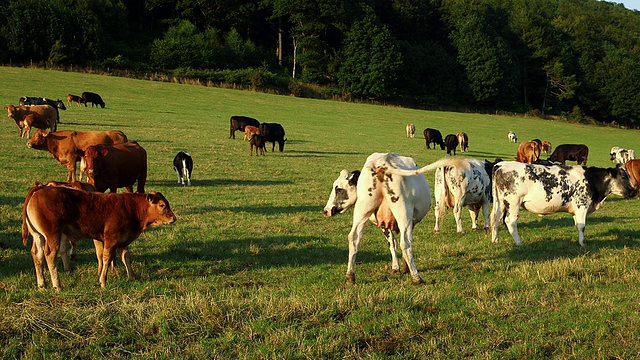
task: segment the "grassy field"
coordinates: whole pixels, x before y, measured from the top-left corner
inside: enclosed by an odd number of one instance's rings
[[[517,249],[504,226],[500,230],[500,243],[492,245],[489,233],[472,231],[465,209],[463,223],[467,233],[456,235],[453,214],[448,210],[440,235],[433,232],[433,209],[416,228],[413,247],[418,269],[427,284],[414,286],[407,275],[391,275],[388,247],[380,231],[369,225],[358,256],[357,286],[344,285],[351,213],[326,219],[321,212],[340,169],[359,170],[371,152],[397,152],[414,158],[421,167],[447,155],[441,150],[426,150],[422,136],[406,139],[403,125],[412,121],[420,132],[430,126],[445,134],[466,131],[470,139],[470,157],[513,159],[517,145],[507,142],[507,131],[516,131],[520,140],[539,138],[553,143],[585,143],[590,147],[589,165],[610,167],[609,150],[613,145],[637,149],[640,132],[513,117],[426,111],[285,97],[250,92],[82,74],[0,67],[0,103],[16,105],[20,96],[43,96],[56,99],[90,90],[102,94],[106,109],[72,106],[62,112],[60,129],[87,130],[120,129],[147,150],[149,166],[148,190],[160,191],[166,196],[179,220],[173,225],[149,229],[130,246],[138,281],[128,281],[122,265],[110,273],[106,289],[99,289],[95,253],[89,240],[80,243],[74,271],[61,273],[62,292],[53,292],[47,272],[47,290],[37,290],[29,246],[22,246],[20,234],[22,201],[34,181],[65,180],[66,170],[48,153],[26,148],[13,121],[5,117],[0,123],[0,312],[0,358],[221,358],[259,359],[458,358],[632,358],[640,356],[640,231],[637,224],[640,202],[611,196],[601,209],[587,217],[586,248],[577,245],[577,232],[569,214],[556,214],[541,218],[522,211],[518,228],[526,245]],[[228,139],[229,117],[241,114],[284,125],[288,140],[284,151],[251,157],[240,132],[235,140]],[[193,187],[181,188],[172,169],[172,158],[180,149],[190,152],[194,160]]]

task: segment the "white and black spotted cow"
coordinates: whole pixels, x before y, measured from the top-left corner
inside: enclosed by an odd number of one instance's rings
[[[191,184],[191,177],[193,166],[193,161],[191,156],[189,153],[181,151],[175,156],[173,161],[174,171],[176,171],[178,178],[178,184],[182,184],[182,186],[185,186],[185,180],[187,181],[187,185],[190,186]]]
[[[392,170],[392,172],[407,176],[435,170],[434,186],[435,204],[435,223],[434,232],[439,233],[442,219],[446,208],[453,208],[458,233],[464,233],[461,219],[462,207],[468,207],[472,223],[472,229],[477,230],[478,226],[478,217],[480,209],[483,210],[485,230],[489,228],[489,209],[491,202],[491,179],[486,169],[489,163],[489,172],[493,164],[485,160],[484,162],[476,159],[445,158],[417,170],[407,171]]]
[[[493,175],[493,184],[492,188],[493,206],[491,221],[493,243],[498,242],[498,230],[499,224],[503,219],[516,244],[520,247],[523,243],[517,231],[517,222],[520,206],[537,215],[543,215],[559,212],[567,212],[572,214],[578,233],[580,246],[584,246],[584,231],[587,215],[600,207],[607,196],[612,193],[626,198],[635,197],[637,192],[632,185],[626,171],[622,167],[610,168],[603,168],[576,166],[547,166],[514,162],[502,162],[495,165]]]
[[[392,153],[373,153],[367,159],[361,171],[349,173],[344,169],[335,182],[329,199],[324,209],[325,215],[330,216],[344,212],[354,205],[353,225],[349,235],[349,256],[346,277],[347,284],[355,284],[355,261],[359,244],[362,239],[366,221],[370,220],[383,230],[389,242],[392,259],[392,269],[399,272],[399,265],[395,254],[397,242],[393,232],[398,232],[400,236],[399,243],[405,263],[409,268],[413,283],[423,282],[416,268],[411,247],[413,236],[413,227],[424,218],[431,205],[431,195],[429,185],[424,175],[412,176],[391,175],[385,173],[390,169],[402,169],[409,170],[418,169],[412,158]]]

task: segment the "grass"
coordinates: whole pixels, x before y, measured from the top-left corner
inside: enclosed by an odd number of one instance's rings
[[[0,357],[6,358],[271,358],[493,358],[631,358],[640,355],[640,301],[640,253],[637,223],[640,201],[610,197],[602,208],[588,217],[585,249],[577,245],[577,232],[569,214],[554,214],[541,219],[522,210],[518,228],[526,245],[517,249],[505,228],[500,228],[500,243],[492,246],[489,233],[471,231],[468,217],[462,218],[466,234],[456,235],[453,215],[449,209],[440,233],[435,235],[433,210],[416,228],[413,247],[417,265],[426,285],[413,286],[408,276],[391,275],[388,248],[380,231],[368,225],[358,258],[356,286],[344,286],[351,214],[326,219],[321,212],[340,169],[358,170],[371,152],[397,152],[414,158],[421,167],[446,155],[440,150],[426,150],[423,138],[405,139],[404,124],[414,122],[419,132],[429,126],[445,134],[466,131],[470,139],[470,153],[463,155],[481,159],[514,158],[516,146],[507,142],[507,131],[516,131],[520,140],[539,138],[553,143],[585,143],[590,147],[589,165],[611,167],[608,155],[611,145],[637,149],[638,131],[580,125],[526,118],[426,111],[277,96],[250,92],[73,73],[0,67],[0,103],[15,105],[21,95],[61,98],[84,91],[99,92],[107,104],[105,109],[71,107],[61,113],[61,129],[88,130],[120,129],[147,150],[149,166],[148,190],[162,191],[179,219],[174,225],[149,229],[130,246],[138,282],[127,281],[123,265],[110,272],[106,289],[99,289],[95,255],[90,241],[81,242],[74,272],[61,272],[62,292],[37,289],[29,249],[20,240],[21,208],[25,193],[35,181],[64,180],[67,171],[47,153],[26,148],[12,120],[0,121],[0,161],[3,165],[0,200]],[[284,125],[288,140],[284,152],[250,157],[248,142],[228,139],[229,116],[245,115]],[[179,150],[190,151],[195,163],[192,188],[179,187],[170,162]]]

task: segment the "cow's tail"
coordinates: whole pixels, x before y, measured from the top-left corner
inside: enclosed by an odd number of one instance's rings
[[[41,189],[44,187],[42,183],[36,181],[35,186],[30,189],[27,194],[24,201],[22,211],[22,227],[21,231],[23,243],[26,246],[28,239],[29,232],[28,228],[27,219],[27,206],[31,198],[36,191]]]
[[[386,173],[391,175],[394,174],[404,176],[409,176],[421,174],[428,172],[433,171],[438,168],[450,166],[455,167],[460,167],[469,168],[470,166],[469,162],[464,159],[451,157],[453,158],[444,158],[437,161],[424,167],[418,169],[412,170],[399,169],[395,168],[387,169]]]
[[[183,175],[182,173],[183,179],[188,179],[189,177],[188,175],[187,160],[188,159],[184,158],[182,160],[182,169]]]

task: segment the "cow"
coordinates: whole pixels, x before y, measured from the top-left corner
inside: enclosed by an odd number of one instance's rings
[[[515,132],[511,131],[508,134],[508,138],[510,143],[513,142],[513,143],[517,143],[517,136]]]
[[[435,144],[436,146],[436,144],[440,146],[441,150],[445,150],[445,144],[443,141],[442,135],[441,135],[440,131],[436,130],[437,129],[426,128],[423,132],[425,139],[427,148],[430,149],[430,144],[434,142],[434,149],[436,149]]]
[[[68,172],[66,181],[75,181],[76,177],[76,163],[80,158],[77,153],[78,150],[83,150],[92,145],[103,144],[117,144],[129,141],[122,131],[115,130],[109,131],[95,131],[81,132],[66,130],[51,132],[42,131],[38,130],[26,143],[26,147],[38,150],[47,150],[62,165],[67,167]]]
[[[542,153],[547,155],[551,152],[552,146],[550,142],[548,141],[542,141],[542,145],[541,149]]]
[[[56,109],[49,105],[36,105],[32,106],[20,105],[18,106],[10,105],[4,108],[7,112],[9,117],[13,119],[20,130],[19,134],[21,138],[26,138],[30,137],[30,131],[32,127],[44,130],[49,128],[53,131],[56,131],[57,113]]]
[[[284,128],[280,124],[276,123],[263,123],[259,125],[260,134],[263,137],[265,142],[273,142],[272,151],[273,153],[275,150],[275,145],[277,141],[280,153],[284,150],[284,146],[286,141]]]
[[[455,155],[456,149],[458,146],[458,139],[456,135],[452,134],[447,134],[444,141],[446,149],[448,155],[451,155],[452,150],[453,151],[453,155]]]
[[[404,260],[409,268],[412,282],[416,284],[423,283],[415,264],[411,246],[413,238],[413,227],[422,220],[430,208],[431,204],[431,195],[429,185],[424,175],[410,176],[393,175],[387,172],[397,169],[413,170],[418,168],[412,158],[393,153],[373,153],[367,159],[360,173],[357,184],[351,179],[338,179],[334,185],[330,198],[323,212],[328,216],[345,212],[349,207],[354,206],[353,221],[352,227],[348,237],[349,245],[349,254],[346,280],[346,284],[355,284],[355,263],[359,245],[363,237],[364,227],[369,219],[375,217],[377,225],[388,232],[398,231],[400,236],[400,246]],[[394,271],[399,270],[398,263],[395,252],[395,240],[388,237],[392,258],[392,266]],[[341,173],[341,177],[345,176],[346,170]]]
[[[230,121],[230,134],[229,138],[235,139],[235,131],[239,130],[240,131],[244,132],[247,125],[250,125],[258,128],[260,124],[259,121],[253,118],[244,116],[231,116]]]
[[[118,188],[124,187],[128,193],[133,191],[133,185],[137,182],[136,193],[144,193],[147,175],[147,154],[145,149],[140,146],[137,142],[129,142],[125,143],[110,145],[95,145],[89,146],[84,150],[78,150],[77,153],[85,159],[88,182],[95,186],[99,192],[105,192],[108,188],[111,193],[116,193]]]
[[[127,248],[147,227],[174,223],[176,218],[171,209],[168,201],[161,193],[137,194],[128,193],[112,194],[91,193],[63,187],[45,187],[33,193],[27,204],[25,213],[22,220],[24,225],[22,233],[23,241],[31,234],[34,243],[31,252],[36,274],[38,288],[45,288],[44,272],[45,260],[50,273],[52,285],[55,290],[60,291],[61,287],[55,259],[63,241],[67,240],[76,241],[83,238],[95,239],[102,242],[102,267],[100,271],[99,283],[102,288],[106,287],[108,268],[115,258],[117,250]]]
[[[265,140],[263,136],[259,134],[252,134],[250,140],[249,139],[250,149],[250,156],[252,156],[253,150],[255,147],[256,156],[258,156],[258,152],[259,150],[261,155],[265,155],[266,147]]]
[[[636,159],[631,159],[633,160],[630,160],[624,165],[630,177],[630,180],[632,184],[636,189],[636,190],[640,191],[640,160]]]
[[[563,165],[565,165],[566,160],[576,161],[578,165],[587,165],[588,152],[589,150],[587,146],[583,144],[563,144],[556,146],[553,152],[548,159],[548,161],[555,162],[559,162]]]
[[[406,124],[406,137],[410,138],[414,138],[415,132],[415,125],[411,123],[407,123],[409,124]]]
[[[57,117],[57,123],[60,123],[59,110],[67,110],[62,100],[58,99],[59,100],[54,100],[42,97],[34,97],[24,96],[19,99],[19,104],[22,105],[32,106],[33,105],[49,105],[55,108]]]
[[[176,172],[178,177],[178,183],[185,187],[185,178],[187,182],[187,186],[191,186],[191,176],[193,168],[193,161],[191,156],[188,152],[181,151],[176,154],[173,160],[173,168]]]
[[[463,152],[468,152],[468,135],[464,132],[458,132],[456,135],[458,139],[458,142],[460,147],[460,151]]]
[[[524,163],[530,163],[528,164],[535,163],[539,159],[541,150],[540,147],[540,143],[536,141],[526,141],[519,144],[517,151],[516,157],[516,161]]]
[[[67,106],[70,106],[71,103],[74,102],[76,103],[78,107],[82,105],[80,104],[85,104],[86,107],[86,103],[84,100],[81,96],[74,95],[72,94],[68,94],[67,97]]]
[[[402,171],[397,169],[392,172],[405,176],[420,174],[435,170],[434,188],[435,206],[435,225],[434,229],[435,233],[440,233],[440,225],[445,212],[446,208],[453,208],[454,216],[458,233],[464,233],[461,218],[462,208],[467,205],[471,219],[473,231],[478,229],[478,216],[481,208],[483,210],[485,231],[489,229],[489,209],[491,202],[491,179],[487,171],[491,171],[494,164],[487,161],[482,161],[475,159],[445,158],[417,170]]]
[[[491,216],[492,242],[497,244],[499,222],[504,221],[517,247],[523,244],[517,230],[517,222],[520,206],[537,215],[545,215],[557,212],[567,212],[573,215],[574,223],[578,231],[578,240],[580,245],[584,247],[584,231],[587,215],[596,210],[602,205],[607,196],[612,193],[627,198],[634,197],[639,193],[632,185],[628,174],[622,167],[606,168],[575,166],[547,166],[514,162],[501,162],[494,167],[492,191],[493,207]]]
[[[97,108],[99,104],[101,108],[105,108],[105,103],[99,94],[98,94],[91,92],[83,92],[81,96],[83,100],[85,107],[87,107],[87,103],[91,103],[93,108],[94,104],[95,104],[96,108]]]
[[[247,125],[244,130],[244,136],[243,140],[248,140],[250,139],[252,135],[257,134],[255,135],[260,135],[260,131],[258,127]]]
[[[634,150],[632,149],[625,149],[617,147],[613,147],[616,149],[610,154],[611,156],[611,160],[618,164],[624,164],[630,160],[634,159],[636,158],[636,154]]]

